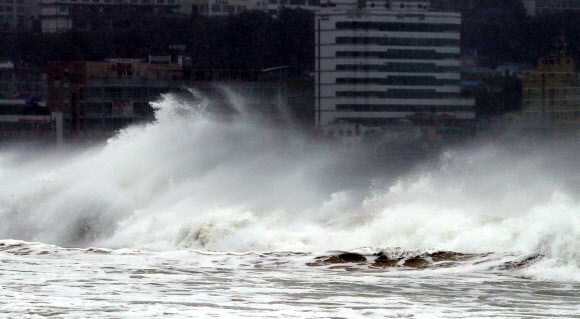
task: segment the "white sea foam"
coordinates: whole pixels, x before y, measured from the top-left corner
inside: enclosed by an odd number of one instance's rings
[[[471,253],[541,254],[546,258],[519,272],[524,276],[570,280],[580,280],[580,224],[578,146],[573,144],[564,152],[548,152],[537,149],[518,151],[490,145],[445,151],[435,162],[397,175],[383,173],[376,164],[361,156],[337,151],[323,144],[311,144],[298,133],[287,129],[274,129],[248,116],[227,120],[208,113],[206,102],[185,102],[170,95],[155,105],[157,120],[153,123],[128,128],[105,144],[78,153],[50,154],[36,159],[13,153],[0,153],[0,237],[77,247],[135,248],[153,250],[196,249],[220,251],[291,251],[320,252],[332,250],[349,250],[371,247],[376,251],[392,247],[421,251],[442,250]]]

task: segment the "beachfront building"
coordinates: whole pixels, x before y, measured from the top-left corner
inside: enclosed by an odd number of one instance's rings
[[[32,67],[8,61],[0,62],[0,99],[11,99],[20,98],[31,99],[35,101],[45,101],[46,97],[46,70],[43,68]]]
[[[461,17],[459,13],[439,12],[430,11],[430,1],[383,1],[380,6],[375,2],[362,0],[350,10],[327,8],[316,14],[316,73],[316,125],[322,126],[338,122],[354,122],[372,126],[390,125],[408,120],[419,126],[436,126],[441,130],[462,134],[472,134],[475,120],[474,99],[462,98],[460,84],[460,33]]]
[[[39,103],[26,99],[0,99],[0,149],[4,147],[23,146],[53,146],[62,144],[62,114],[53,112],[51,113],[44,103]]]
[[[534,127],[538,130],[544,132],[558,140],[580,140],[580,73],[575,72],[573,57],[557,57],[543,58],[538,61],[537,73],[524,78],[523,83],[523,104],[521,116],[523,122],[528,123],[530,127]]]
[[[149,121],[154,118],[154,111],[150,103],[160,99],[164,93],[173,93],[184,99],[205,100],[209,112],[213,112],[221,116],[229,116],[240,108],[235,103],[242,103],[247,116],[259,117],[274,122],[284,115],[280,106],[284,103],[286,93],[284,68],[254,71],[203,70],[184,68],[183,59],[174,60],[169,56],[150,56],[148,61],[137,59],[111,59],[104,61],[78,61],[67,63],[51,63],[48,67],[48,97],[47,106],[50,111],[63,113],[65,141],[79,141],[98,140],[112,136],[128,125]],[[192,100],[191,107],[196,103]]]

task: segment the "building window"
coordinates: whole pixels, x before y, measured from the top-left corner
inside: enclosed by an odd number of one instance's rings
[[[382,72],[413,72],[430,73],[453,72],[459,72],[459,66],[439,66],[433,63],[386,63],[378,65],[364,64],[353,64],[337,65],[336,68],[337,71],[360,71],[367,72],[371,71]]]
[[[438,79],[433,76],[391,76],[384,78],[370,78],[366,77],[362,78],[336,78],[336,84],[367,85],[398,85],[403,86],[407,85],[410,86],[423,85],[427,86],[458,85],[460,80],[448,79]]]
[[[336,28],[340,30],[367,30],[390,31],[405,31],[428,32],[444,32],[449,31],[460,32],[460,24],[430,23],[408,23],[386,22],[376,22],[351,21],[347,22],[336,22]]]
[[[231,5],[224,5],[223,7],[223,11],[226,12],[233,14],[235,13],[235,6]]]
[[[336,37],[336,44],[372,45],[371,44],[386,46],[460,46],[460,39],[446,39],[424,38],[397,38],[375,37]]]
[[[220,5],[212,5],[211,7],[211,11],[214,12],[220,12],[221,10]]]
[[[356,98],[394,98],[409,99],[424,98],[428,99],[435,98],[439,98],[458,97],[458,93],[450,92],[437,92],[433,89],[434,90],[422,89],[390,89],[386,91],[337,91],[336,94],[337,97]]]
[[[396,49],[392,49],[387,51],[340,51],[336,52],[336,57],[357,58],[369,58],[392,59],[454,59],[459,60],[460,56],[459,53],[439,53],[434,50],[410,50]]]

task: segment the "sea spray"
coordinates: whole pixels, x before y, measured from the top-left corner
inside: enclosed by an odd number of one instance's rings
[[[23,158],[17,153],[3,153],[1,162],[0,237],[77,247],[137,248],[154,250],[195,249],[223,251],[303,251],[351,250],[368,247],[378,250],[396,247],[417,251],[447,250],[465,253],[541,254],[545,258],[522,271],[523,275],[553,277],[549,269],[566,269],[571,279],[578,275],[579,215],[577,144],[562,152],[548,152],[540,148],[514,151],[508,147],[481,145],[447,150],[432,162],[393,174],[389,164],[360,154],[341,151],[319,142],[313,143],[289,128],[277,129],[252,116],[224,116],[219,112],[208,111],[211,103],[204,98],[184,99],[174,95],[168,95],[156,103],[156,121],[127,128],[106,143],[77,153],[53,154],[39,158]],[[236,107],[237,112],[247,112],[244,107]]]

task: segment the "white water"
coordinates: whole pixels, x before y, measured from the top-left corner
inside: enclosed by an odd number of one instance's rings
[[[551,258],[553,267],[570,267],[570,278],[579,279],[580,251],[580,172],[575,148],[559,154],[535,149],[524,153],[488,146],[445,152],[439,159],[439,164],[416,170],[405,176],[389,176],[356,155],[336,152],[319,144],[305,149],[306,140],[288,130],[275,130],[248,119],[221,121],[206,113],[202,105],[185,104],[169,96],[157,105],[157,123],[127,129],[105,146],[80,153],[28,159],[16,153],[2,153],[0,160],[0,237],[70,246],[159,249],[189,248],[226,251],[322,251],[338,249],[401,247],[408,249],[440,249],[474,253],[496,252],[541,253]]]
[[[155,273],[168,270],[166,265],[194,258],[198,262],[183,267],[192,270],[219,265],[220,269],[256,268],[264,255],[205,255],[209,251],[234,252],[302,252],[307,254],[277,256],[266,268],[291,263],[271,276],[285,277],[295,272],[305,275],[312,271],[304,264],[331,250],[354,251],[367,255],[396,248],[419,253],[444,250],[477,254],[494,253],[447,270],[425,270],[423,275],[401,271],[399,275],[422,280],[423,276],[433,276],[457,286],[468,272],[475,283],[480,272],[495,271],[497,265],[536,254],[543,257],[524,266],[504,271],[510,276],[574,283],[580,282],[580,173],[578,145],[570,145],[566,148],[511,148],[488,144],[446,151],[433,161],[408,170],[400,163],[376,163],[360,154],[340,152],[321,144],[311,144],[297,132],[273,129],[258,120],[245,117],[229,120],[221,120],[206,112],[203,105],[188,104],[168,96],[158,104],[156,123],[128,128],[105,145],[80,152],[74,150],[40,156],[16,151],[0,152],[0,238],[72,247],[130,248],[149,252],[125,255],[123,250],[112,251],[114,255],[87,257],[85,251],[48,248],[35,251],[39,244],[24,244],[32,253],[9,249],[2,253],[4,264],[28,264],[34,274],[44,263],[79,273],[61,281],[75,282],[88,269],[99,260],[125,270],[144,263]],[[372,312],[368,314],[410,316],[418,313],[427,318],[433,309],[412,303],[413,307],[394,312]],[[6,266],[13,284],[24,278],[35,284],[35,279]],[[574,314],[580,300],[570,299],[564,315]],[[295,315],[299,317],[329,316],[323,305],[310,315]],[[225,307],[219,303],[206,309],[206,315],[223,313],[211,307]],[[362,281],[384,276],[373,271]],[[258,256],[253,262],[233,256]],[[492,311],[481,316],[497,316],[503,313]],[[82,300],[64,312],[81,307]],[[158,312],[138,311],[144,317]],[[44,268],[45,276],[58,276]],[[58,262],[63,254],[72,260]],[[113,286],[101,284],[104,293]],[[323,277],[313,276],[312,283]],[[236,276],[253,276],[236,272]],[[223,300],[236,300],[230,295]]]

